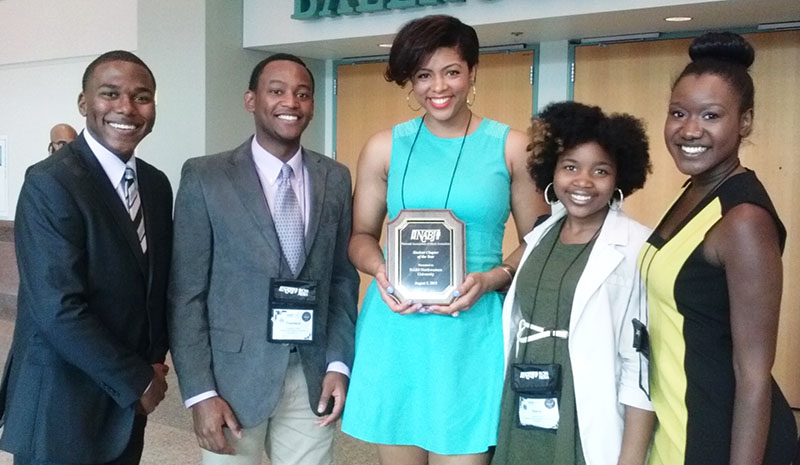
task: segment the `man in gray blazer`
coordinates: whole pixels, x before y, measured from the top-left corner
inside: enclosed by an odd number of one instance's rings
[[[347,167],[301,146],[300,137],[313,116],[313,77],[303,61],[293,55],[279,54],[268,57],[254,68],[244,99],[245,108],[255,116],[255,135],[233,151],[187,160],[176,199],[173,265],[169,291],[169,325],[171,348],[184,402],[192,410],[195,430],[205,464],[260,463],[265,450],[273,465],[331,463],[333,426],[343,409],[353,355],[358,275],[346,256],[351,227],[351,180]]]

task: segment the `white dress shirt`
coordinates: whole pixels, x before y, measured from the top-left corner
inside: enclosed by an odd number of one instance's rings
[[[271,212],[274,211],[278,177],[281,171],[284,162],[261,147],[253,136],[251,148],[258,176],[266,199]],[[302,148],[299,149],[287,163],[292,169],[295,175],[291,178],[291,185],[299,204],[304,224],[304,232],[307,232],[309,217],[310,190],[307,181],[309,177],[302,158]]]
[[[132,154],[128,161],[124,162],[101,144],[92,136],[89,130],[84,130],[82,133],[89,147],[105,172],[121,201],[127,210],[127,204],[125,196],[124,184],[123,179],[126,168],[129,167],[133,170],[136,176],[136,181],[138,186],[138,174],[136,164],[135,154]]]

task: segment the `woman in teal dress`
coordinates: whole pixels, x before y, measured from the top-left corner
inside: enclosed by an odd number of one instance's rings
[[[501,322],[502,296],[496,291],[509,285],[522,249],[502,261],[502,239],[508,214],[512,211],[520,236],[530,230],[536,217],[547,210],[531,181],[526,169],[528,137],[497,122],[476,115],[471,111],[478,60],[478,40],[474,29],[449,16],[428,16],[406,24],[394,40],[385,77],[401,86],[410,81],[409,101],[425,110],[424,115],[371,136],[361,153],[354,197],[353,232],[348,253],[358,269],[376,277],[367,292],[357,324],[355,359],[342,428],[345,433],[377,445],[382,464],[487,464],[489,448],[496,443],[503,368],[503,348]],[[402,209],[444,209],[450,209],[465,225],[467,275],[454,293],[456,300],[448,306],[394,300],[379,240],[387,213],[391,221]]]

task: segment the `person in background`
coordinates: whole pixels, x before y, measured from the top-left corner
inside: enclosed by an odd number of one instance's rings
[[[172,191],[166,175],[133,154],[139,142],[151,132],[155,119],[155,80],[149,67],[136,56],[126,51],[110,51],[96,58],[86,68],[78,101],[79,112],[86,118],[86,128],[78,138],[28,170],[20,193],[14,225],[20,281],[16,325],[0,392],[0,414],[4,422],[0,448],[13,453],[16,465],[102,464],[111,465],[138,465],[142,453],[147,416],[165,398],[167,367],[164,363],[168,345],[166,322],[166,292],[172,244]]]
[[[358,269],[375,277],[366,295],[358,321],[353,376],[342,428],[347,434],[378,445],[381,464],[487,464],[488,450],[496,441],[503,366],[500,289],[507,287],[519,261],[521,247],[503,262],[502,243],[507,217],[512,212],[520,237],[530,230],[536,217],[548,210],[527,173],[527,136],[502,124],[474,114],[470,108],[475,98],[479,46],[476,30],[451,16],[436,15],[416,19],[403,26],[393,42],[385,78],[401,86],[411,83],[408,99],[412,109],[424,109],[424,115],[369,137],[360,155],[353,211],[353,231],[348,254]],[[379,240],[386,215],[393,220],[402,209],[449,209],[466,224],[466,277],[453,292],[457,299],[449,305],[394,300]]]
[[[68,143],[71,142],[77,138],[77,132],[73,127],[65,123],[60,123],[52,127],[50,131],[50,142],[48,145],[48,153],[51,155]]]
[[[690,178],[657,226],[640,255],[641,268],[648,295],[652,347],[651,372],[652,400],[658,420],[650,461],[651,465],[745,465],[762,464],[787,465],[795,453],[796,427],[791,410],[771,374],[775,354],[782,285],[782,252],[787,234],[766,191],[754,172],[740,165],[739,145],[751,132],[754,119],[754,84],[747,70],[756,56],[750,44],[736,33],[707,33],[695,39],[688,50],[692,60],[673,84],[664,130],[665,142],[678,170]]]
[[[633,345],[634,321],[646,321],[647,309],[641,291],[636,256],[651,230],[628,217],[622,210],[623,199],[643,186],[650,167],[647,138],[641,122],[630,115],[605,115],[599,107],[573,102],[550,103],[534,121],[531,130],[533,154],[529,164],[530,174],[552,209],[552,216],[541,218],[536,227],[525,236],[526,247],[519,270],[504,302],[503,319],[507,365],[498,444],[491,464],[542,463],[560,465],[642,465],[645,460],[655,419],[646,391],[640,388],[640,370],[647,370],[646,358],[640,366],[640,357]],[[531,380],[548,380],[543,385]]]

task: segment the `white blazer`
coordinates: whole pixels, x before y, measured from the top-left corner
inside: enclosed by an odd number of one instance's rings
[[[639,301],[644,302],[644,290],[638,277],[637,258],[640,249],[650,233],[649,229],[626,216],[622,211],[610,209],[576,287],[570,315],[568,346],[573,374],[578,421],[586,465],[615,465],[619,458],[623,434],[625,405],[653,411],[653,407],[645,394],[639,387],[639,355],[633,347],[633,332],[632,319],[639,317]],[[510,287],[503,307],[503,325],[507,372],[509,361],[515,350],[517,331],[522,315],[515,297],[517,281],[515,277]],[[544,235],[567,213],[561,202],[552,206],[553,215],[525,236],[526,247],[520,263],[524,266],[525,261]],[[640,319],[646,321],[644,307]]]

